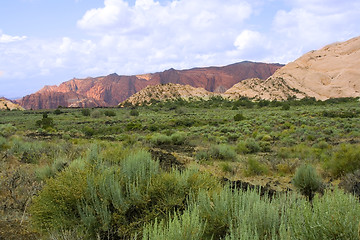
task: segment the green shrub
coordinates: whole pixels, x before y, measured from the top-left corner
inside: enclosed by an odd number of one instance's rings
[[[358,239],[358,229],[360,213],[360,207],[358,203],[358,199],[350,194],[346,194],[341,190],[335,188],[335,190],[329,190],[325,191],[324,196],[316,195],[311,204],[299,199],[294,200],[292,205],[288,211],[287,209],[287,217],[288,221],[286,225],[290,231],[288,229],[288,235],[291,235],[293,239],[307,240],[330,239],[350,239],[354,240]]]
[[[86,108],[84,109],[82,109],[81,112],[83,116],[90,116],[91,114],[91,110]]]
[[[209,148],[210,149],[198,151],[196,155],[196,159],[199,160],[206,160],[204,161],[211,160],[217,160],[230,161],[234,161],[237,159],[237,155],[233,147],[227,144],[222,144],[218,145],[214,145]]]
[[[210,160],[210,153],[209,155],[208,151],[204,150],[199,150],[201,151],[196,152],[195,158],[199,161],[205,161]]]
[[[90,137],[94,135],[95,134],[95,130],[92,128],[88,126],[85,126],[83,129],[83,134],[84,132],[85,136]]]
[[[15,134],[16,130],[17,130],[16,127],[15,127],[10,124],[0,124],[0,136],[7,137],[11,136],[11,135]]]
[[[48,115],[49,114],[45,113],[44,112],[43,117],[41,120],[37,120],[36,122],[36,126],[40,127],[44,129],[50,129],[55,127],[54,122],[52,118],[48,117]]]
[[[225,173],[229,173],[233,174],[235,170],[233,166],[228,163],[221,163],[220,166],[221,170]]]
[[[0,151],[6,150],[9,146],[8,147],[8,143],[7,139],[2,136],[0,136]]]
[[[125,128],[128,131],[133,131],[140,130],[142,129],[142,125],[141,122],[137,121],[132,121],[128,123]]]
[[[173,139],[169,136],[159,133],[154,133],[156,134],[153,134],[150,140],[152,144],[159,146],[162,145],[170,144],[172,140]]]
[[[185,211],[182,215],[175,213],[174,215],[168,222],[162,221],[159,222],[156,218],[154,223],[145,226],[143,232],[142,240],[161,240],[165,239],[178,240],[182,240],[186,239],[190,240],[203,239],[202,237],[204,233],[205,223],[201,219],[198,210],[195,208],[190,211]]]
[[[91,112],[91,117],[94,118],[100,118],[102,116],[102,112],[99,110],[95,110]]]
[[[331,159],[327,162],[325,166],[330,172],[334,177],[339,177],[355,171],[359,169],[360,169],[360,145],[342,144],[335,151]]]
[[[285,102],[282,106],[282,110],[287,110],[285,111],[290,110],[290,104],[286,103]]]
[[[234,116],[234,121],[241,121],[246,119],[243,115],[242,113],[239,113]]]
[[[261,175],[268,174],[269,170],[267,166],[266,165],[259,162],[259,161],[254,158],[251,157],[247,159],[246,166],[245,174],[248,176],[257,175]]]
[[[322,181],[318,174],[316,172],[315,168],[310,165],[303,165],[298,168],[292,181],[293,184],[300,192],[301,193],[307,197],[310,202],[313,198],[316,192],[320,190],[322,186]]]
[[[79,221],[78,215],[79,216],[77,204],[84,196],[86,185],[86,172],[75,169],[69,169],[62,172],[55,178],[51,178],[47,180],[45,185],[38,195],[33,200],[30,208],[31,218],[31,223],[36,230],[45,234],[50,230],[59,231],[63,229],[73,229],[73,227],[78,225]]]
[[[104,115],[110,117],[116,116],[116,115],[115,111],[111,110],[106,110],[105,112],[104,110]]]
[[[139,112],[135,109],[132,109],[130,112],[130,116],[139,116]]]
[[[187,137],[186,133],[182,132],[175,132],[177,133],[173,133],[170,137],[171,138],[171,142],[175,145],[181,145],[185,144],[186,139]]]
[[[210,152],[213,157],[217,159],[235,161],[237,157],[237,155],[235,151],[232,146],[225,144],[219,144],[221,145],[213,146],[214,147],[210,148]]]
[[[241,141],[237,144],[236,149],[238,153],[246,154],[250,154],[259,152],[261,149],[260,145],[259,144],[256,140],[252,138],[249,138],[244,141]]]
[[[68,164],[68,161],[64,159],[60,158],[58,158],[51,164],[53,165],[47,165],[37,169],[35,173],[38,179],[43,181],[49,178],[54,177],[57,173],[62,171]]]
[[[56,115],[58,115],[62,114],[62,112],[58,107],[56,110],[55,109],[53,113]]]

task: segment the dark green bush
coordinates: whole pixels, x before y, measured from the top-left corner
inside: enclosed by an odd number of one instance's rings
[[[133,131],[140,130],[142,129],[142,125],[141,122],[137,121],[132,121],[134,122],[130,122],[126,125],[125,129],[128,131]]]
[[[82,109],[81,112],[83,116],[90,116],[91,112],[91,110],[86,108],[84,109]]]
[[[116,115],[115,111],[111,110],[106,110],[105,112],[104,110],[104,115],[110,117],[116,116]]]
[[[56,115],[58,115],[62,114],[62,112],[58,107],[56,110],[55,109],[53,113]]]
[[[130,116],[139,116],[139,112],[135,109],[132,109],[130,112]]]
[[[242,113],[239,113],[234,116],[234,121],[241,121],[246,119],[243,115]]]
[[[52,118],[48,117],[48,115],[49,114],[45,113],[44,112],[43,117],[41,120],[36,121],[36,126],[40,127],[44,129],[54,128],[54,122]]]
[[[290,110],[290,104],[286,103],[285,102],[282,106],[282,110]]]
[[[83,129],[83,134],[84,132],[85,136],[90,137],[94,135],[95,134],[95,130],[92,128],[88,126],[85,126]]]

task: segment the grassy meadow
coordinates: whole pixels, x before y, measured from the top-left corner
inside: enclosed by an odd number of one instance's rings
[[[231,101],[215,97],[208,101],[192,101],[154,102],[147,106],[130,106],[119,108],[73,109],[60,107],[54,110],[0,111],[0,239],[250,239],[359,239],[358,232],[360,217],[360,99],[347,98],[318,101],[313,99],[291,100],[285,102],[263,101],[253,102],[247,99]]]

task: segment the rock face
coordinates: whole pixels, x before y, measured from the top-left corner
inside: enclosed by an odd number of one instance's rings
[[[246,96],[252,98],[256,98],[273,100],[274,99],[283,100],[295,96],[298,98],[310,97],[314,97],[319,100],[324,100],[329,98],[350,97],[360,97],[360,36],[347,41],[328,45],[317,51],[311,51],[301,57],[295,61],[290,63],[278,70],[270,77],[264,81],[257,79],[249,79],[235,85],[226,91],[225,95],[231,98],[236,98],[239,96]]]
[[[189,85],[197,88],[200,87],[212,92],[224,92],[235,84],[245,79],[254,77],[262,79],[266,79],[282,66],[281,64],[272,64],[248,62],[243,62],[221,67],[196,68],[187,70],[180,70],[170,69],[163,72],[148,74],[129,76],[121,76],[113,74],[103,77],[80,79],[73,79],[63,83],[58,86],[46,86],[42,89],[34,94],[28,95],[17,101],[21,106],[27,109],[46,109],[57,108],[58,106],[69,107],[85,107],[108,106],[115,106],[122,102],[135,93],[149,85],[154,85],[172,83],[184,85]]]
[[[12,102],[12,101],[2,97],[0,97],[0,110],[24,110],[24,108],[17,104]]]
[[[183,85],[177,84],[170,83],[166,84],[150,85],[138,92],[134,94],[119,105],[124,106],[129,104],[134,105],[142,105],[145,103],[150,103],[153,101],[160,101],[180,99],[187,100],[191,99],[195,100],[202,99],[206,100],[213,96],[218,94],[216,93],[210,92],[202,88],[197,88],[187,85]]]

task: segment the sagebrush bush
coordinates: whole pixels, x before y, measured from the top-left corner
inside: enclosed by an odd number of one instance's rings
[[[219,144],[221,145],[216,145],[212,146],[209,150],[209,152],[212,158],[221,160],[230,161],[234,161],[237,159],[237,155],[233,147],[227,144]]]
[[[341,144],[330,159],[325,165],[325,166],[330,172],[334,177],[338,177],[343,176],[349,173],[351,173],[359,169],[360,169],[360,146],[358,145],[345,144]]]
[[[322,181],[320,177],[317,173],[314,167],[310,165],[301,165],[297,170],[294,177],[292,181],[293,185],[304,195],[308,198],[309,201],[313,201],[312,200],[316,192],[320,190],[322,186]]]
[[[249,138],[244,141],[241,141],[237,144],[236,149],[238,153],[247,154],[251,154],[259,152],[261,149],[260,145],[256,140],[252,138]]]
[[[341,190],[335,188],[335,190],[326,190],[323,196],[317,195],[313,199],[312,204],[296,199],[287,212],[287,224],[293,239],[309,240],[326,239],[344,239],[358,240],[358,229],[360,213],[360,207],[358,203],[358,199],[350,194],[346,194]]]
[[[247,176],[258,175],[262,175],[267,174],[269,173],[269,169],[265,164],[261,163],[256,159],[252,157],[251,157],[247,159],[245,173]]]
[[[13,125],[9,124],[0,124],[0,136],[4,137],[8,137],[14,134],[15,134],[15,133],[17,129]]]
[[[97,109],[91,112],[91,117],[94,118],[100,118],[102,116],[102,112],[99,110]]]
[[[155,222],[144,227],[142,240],[161,240],[165,239],[178,240],[185,240],[183,239],[192,240],[203,239],[204,230],[205,224],[200,217],[199,211],[195,208],[190,211],[186,211],[182,214],[175,213],[168,222],[155,220]]]
[[[186,138],[187,138],[187,134],[184,132],[178,132],[174,133],[170,136],[171,140],[171,142],[175,145],[181,145],[185,144]]]
[[[189,196],[196,196],[199,189],[210,191],[221,188],[219,182],[209,174],[203,173],[195,169],[188,169],[184,171],[173,170],[169,172],[161,171],[158,162],[152,160],[149,153],[142,151],[126,156],[118,165],[113,162],[107,162],[101,158],[100,149],[94,144],[86,159],[73,161],[69,167],[46,182],[46,186],[35,199],[31,207],[32,221],[37,230],[44,233],[49,232],[53,233],[58,232],[77,230],[83,239],[126,239],[140,233],[144,224],[150,224],[155,218],[162,219],[167,219],[176,211],[185,211]]]
[[[219,145],[212,145],[209,149],[205,150],[198,151],[196,154],[196,159],[201,160],[217,160],[230,161],[234,161],[237,159],[237,155],[233,147],[227,144],[221,144]]]
[[[171,144],[170,143],[172,142],[172,138],[171,137],[164,134],[158,133],[154,133],[156,134],[153,134],[150,140],[152,144],[160,146],[159,145]]]

